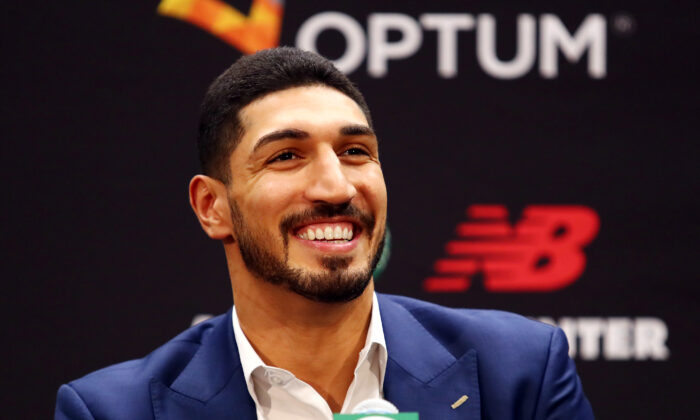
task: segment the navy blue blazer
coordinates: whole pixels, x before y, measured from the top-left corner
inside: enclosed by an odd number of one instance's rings
[[[572,360],[568,356],[567,339],[560,329],[505,312],[448,308],[404,297],[377,294],[388,353],[384,390],[384,396],[402,411],[418,411],[422,420],[472,419],[593,419],[592,410],[584,394]],[[230,312],[190,328],[144,358],[121,363],[95,372],[61,387],[58,392],[55,419],[119,419],[130,420],[151,419],[190,420],[194,419],[239,420],[256,420],[255,405],[248,392],[236,346]],[[452,404],[465,394],[467,401],[453,410]]]

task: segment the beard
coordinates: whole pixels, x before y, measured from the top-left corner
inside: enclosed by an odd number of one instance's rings
[[[288,262],[289,232],[293,226],[321,217],[347,216],[354,217],[362,223],[363,230],[371,241],[376,221],[372,215],[361,211],[349,203],[338,205],[320,204],[307,211],[289,215],[283,219],[279,226],[283,241],[284,250],[282,258],[276,257],[262,241],[270,237],[263,232],[255,232],[250,228],[235,201],[228,199],[234,230],[243,261],[249,271],[262,280],[275,285],[280,285],[297,294],[314,301],[326,303],[338,303],[350,301],[360,296],[369,284],[384,247],[385,228],[380,231],[381,238],[375,250],[371,252],[363,268],[352,270],[347,270],[354,257],[338,256],[322,256],[319,261],[323,268],[323,272],[314,272],[304,269],[291,267]]]

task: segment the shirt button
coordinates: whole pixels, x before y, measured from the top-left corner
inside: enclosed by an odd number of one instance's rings
[[[287,384],[291,378],[290,375],[285,374],[281,372],[270,372],[269,374],[269,378],[270,382],[274,385],[281,386],[283,386]]]

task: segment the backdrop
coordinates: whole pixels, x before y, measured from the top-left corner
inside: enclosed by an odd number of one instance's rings
[[[374,115],[389,195],[390,255],[386,255],[377,280],[378,291],[407,295],[455,307],[492,308],[513,311],[560,325],[566,332],[587,394],[599,419],[690,418],[697,412],[698,228],[697,110],[698,14],[696,2],[589,1],[585,2],[445,0],[429,2],[270,0],[63,1],[55,2],[15,2],[2,5],[2,169],[4,173],[2,309],[4,313],[2,391],[3,418],[50,418],[59,385],[103,366],[144,355],[190,325],[195,315],[225,312],[233,303],[221,245],[204,236],[187,203],[187,182],[198,170],[195,142],[199,103],[209,82],[245,52],[276,45],[294,45],[318,51],[336,61],[365,94]]]

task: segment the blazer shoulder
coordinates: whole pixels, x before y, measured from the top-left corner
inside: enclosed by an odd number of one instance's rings
[[[61,404],[61,395],[67,395],[68,390],[80,397],[87,408],[96,418],[100,418],[100,411],[113,407],[121,407],[134,413],[143,413],[146,407],[150,412],[150,381],[157,380],[169,386],[175,380],[188,364],[214,326],[229,319],[226,315],[221,315],[191,327],[142,358],[131,360],[106,367],[88,374],[63,386],[58,395],[57,411]]]
[[[490,418],[510,418],[513,412],[530,413],[524,417],[540,419],[559,418],[588,420],[593,418],[592,410],[585,396],[573,362],[568,355],[568,343],[565,335],[561,329],[508,312],[493,310],[479,310],[450,308],[410,298],[384,295],[380,300],[381,311],[386,310],[402,316],[392,316],[393,322],[411,316],[446,349],[457,359],[475,349],[482,416]],[[389,324],[384,328],[393,328]],[[428,352],[422,347],[421,352]]]
[[[457,358],[467,349],[476,349],[483,356],[491,354],[497,357],[516,352],[522,356],[529,352],[538,359],[546,356],[554,334],[558,329],[550,325],[510,312],[495,310],[452,308],[403,296],[383,295],[386,299],[403,307],[432,335]]]

